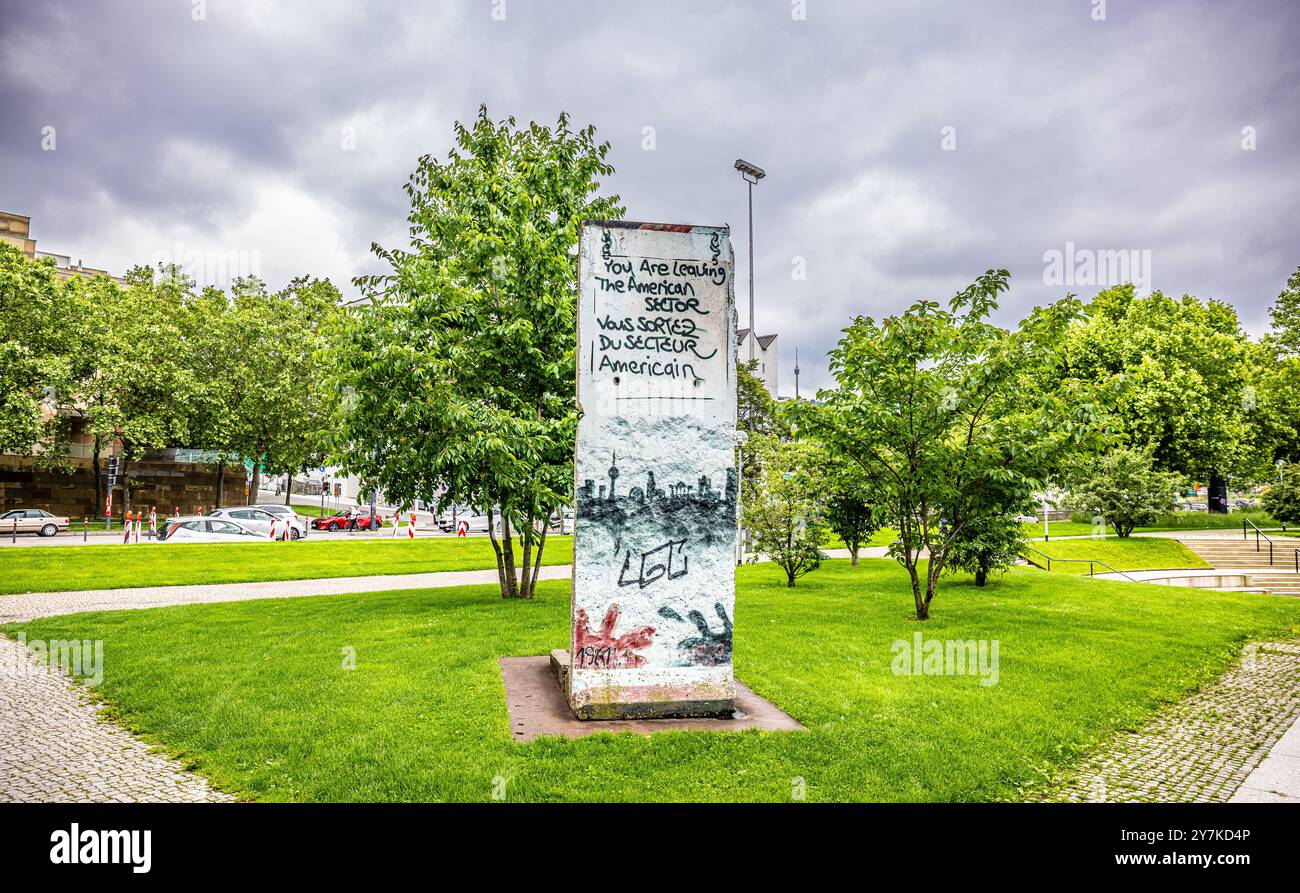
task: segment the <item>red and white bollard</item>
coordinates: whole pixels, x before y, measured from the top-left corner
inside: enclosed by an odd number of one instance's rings
[[[155,539],[157,534],[157,521],[156,506],[152,506],[149,515],[149,529],[148,538],[151,540]]]
[[[456,535],[458,537],[466,537],[469,529],[469,525],[468,521],[462,518],[457,520]]]
[[[131,512],[124,512],[124,531],[123,544],[129,544],[132,526],[131,521]]]
[[[276,540],[276,525],[279,518],[273,517],[271,524],[269,536],[271,540]]]
[[[408,539],[412,539],[415,537],[416,521],[416,516],[413,511],[410,515],[408,530]]]

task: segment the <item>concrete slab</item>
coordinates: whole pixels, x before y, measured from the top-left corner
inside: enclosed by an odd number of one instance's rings
[[[601,732],[632,732],[646,735],[669,730],[720,731],[745,731],[751,729],[771,731],[802,731],[805,727],[769,701],[758,696],[736,679],[736,716],[730,719],[705,718],[622,720],[580,720],[575,717],[553,675],[550,655],[532,657],[504,657],[499,660],[504,684],[512,739],[517,742],[526,743],[541,735],[577,738]]]
[[[1243,786],[1237,790],[1231,798],[1229,802],[1236,803],[1300,803],[1297,798],[1289,797],[1270,791],[1263,791]]]

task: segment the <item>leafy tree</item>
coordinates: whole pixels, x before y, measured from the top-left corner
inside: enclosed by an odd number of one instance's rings
[[[1012,332],[987,322],[1010,278],[1006,271],[990,270],[956,295],[945,310],[935,301],[923,301],[879,323],[868,317],[856,317],[831,355],[831,368],[839,387],[819,393],[817,402],[794,407],[803,433],[819,438],[835,456],[857,463],[899,535],[890,550],[910,574],[917,619],[928,620],[938,581],[950,559],[950,548],[967,526],[1029,498],[1077,450],[1095,441],[1097,408],[1091,391],[1067,380],[1057,389],[1031,387],[1034,376],[1055,377],[1064,361],[1063,339],[1082,308],[1073,296],[1034,311]]]
[[[825,479],[813,444],[778,440],[769,436],[757,436],[749,444],[759,470],[742,503],[743,522],[750,535],[755,556],[765,555],[786,571],[788,587],[794,588],[796,579],[820,567],[822,549],[828,533],[824,511]]]
[[[1101,291],[1087,308],[1085,320],[1070,333],[1068,373],[1086,381],[1120,383],[1121,389],[1111,421],[1135,448],[1150,448],[1158,467],[1194,479],[1208,479],[1212,488],[1222,485],[1228,473],[1256,473],[1265,459],[1247,449],[1258,404],[1258,389],[1252,379],[1248,340],[1231,305],[1215,300],[1201,301],[1188,295],[1176,300],[1159,292],[1140,298],[1130,284]]]
[[[756,373],[759,360],[737,362],[737,427],[752,434],[789,436],[789,428],[779,415],[777,402],[769,392],[765,383]]]
[[[1279,355],[1285,357],[1300,357],[1300,267],[1289,278],[1285,287],[1270,310],[1272,326],[1269,338]]]
[[[621,217],[617,196],[599,196],[599,179],[614,172],[605,159],[610,145],[597,142],[593,126],[574,131],[563,113],[554,128],[534,123],[519,129],[512,117],[495,123],[483,107],[470,127],[456,123],[456,146],[442,162],[424,155],[406,187],[410,200],[410,250],[374,248],[392,272],[357,280],[371,302],[352,309],[334,335],[331,358],[335,387],[348,395],[337,416],[333,446],[343,467],[397,500],[468,504],[487,509],[502,596],[532,598],[545,542],[545,522],[573,496],[572,455],[577,419],[574,391],[577,259],[574,251],[583,219]],[[516,562],[514,532],[522,543],[522,564]],[[502,521],[499,537],[494,522],[498,510]]]
[[[1285,524],[1292,525],[1300,525],[1300,463],[1292,463],[1281,468],[1281,480],[1271,485],[1262,497],[1262,506],[1272,517]]]
[[[1176,495],[1186,482],[1180,475],[1156,470],[1150,449],[1120,448],[1084,463],[1071,490],[1072,502],[1079,507],[1103,516],[1121,538],[1128,538],[1136,526],[1152,523],[1158,516],[1174,510]]]
[[[828,527],[841,538],[850,552],[852,566],[858,566],[860,549],[880,527],[880,511],[870,499],[871,488],[858,466],[841,461],[828,462],[824,513]]]
[[[223,342],[229,378],[223,398],[228,414],[228,437],[219,439],[219,448],[254,461],[248,502],[256,503],[264,470],[276,473],[296,471],[321,461],[326,449],[326,433],[331,402],[327,396],[326,335],[339,308],[341,295],[328,280],[296,278],[283,290],[272,294],[257,277],[241,277],[232,284],[232,295]]]
[[[1262,456],[1264,465],[1255,476],[1259,479],[1271,478],[1275,462],[1300,462],[1300,268],[1292,276],[1270,311],[1272,327],[1269,333],[1252,351],[1252,368],[1257,390],[1258,409],[1250,447],[1251,454]]]
[[[963,527],[953,539],[948,556],[948,570],[960,570],[973,574],[976,586],[985,587],[989,573],[1003,572],[1013,566],[1019,558],[1024,539],[1018,511],[1001,514],[991,513],[979,515]]]
[[[150,451],[189,441],[194,399],[200,391],[203,373],[178,360],[185,355],[182,321],[194,284],[177,265],[166,265],[156,271],[148,267],[136,267],[127,273],[127,287],[122,290],[104,278],[91,286],[99,335],[92,363],[84,368],[89,374],[78,386],[81,402],[85,408],[88,432],[103,446],[119,440],[122,448],[119,472],[123,488],[123,511],[131,511],[132,483],[129,463],[142,458]]]
[[[57,400],[66,397],[71,381],[71,363],[78,352],[68,323],[72,315],[66,311],[67,302],[51,261],[30,259],[12,245],[0,242],[0,452],[30,455],[45,446],[48,458],[58,455],[48,450],[57,434],[58,416],[53,413]]]

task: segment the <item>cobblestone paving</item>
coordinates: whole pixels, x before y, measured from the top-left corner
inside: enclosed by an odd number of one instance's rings
[[[150,748],[116,725],[100,721],[98,711],[80,688],[61,675],[29,660],[25,649],[17,641],[0,636],[0,802],[175,802],[234,801],[235,797],[213,790],[205,779],[185,770],[178,762]]]
[[[1034,799],[1085,802],[1227,802],[1300,714],[1300,641],[1247,646],[1238,665],[1191,697],[1162,711],[1158,717],[1138,732],[1121,735],[1078,763],[1054,789]]]

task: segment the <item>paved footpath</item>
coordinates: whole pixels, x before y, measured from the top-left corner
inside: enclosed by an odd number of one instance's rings
[[[1069,771],[1061,784],[1038,799],[1084,802],[1300,802],[1300,641],[1247,645],[1237,666],[1192,696],[1161,711],[1157,717],[1137,732],[1120,735],[1089,755]]]
[[[83,688],[57,672],[31,662],[19,642],[0,635],[0,802],[192,802],[234,800],[232,796],[213,790],[204,778],[186,770],[180,763],[152,749],[122,728],[103,719]],[[91,611],[150,608],[163,606],[493,583],[497,582],[496,570],[255,583],[179,586],[0,596],[0,623],[19,622],[42,617]],[[568,566],[540,568],[541,579],[568,578]]]
[[[498,583],[496,569],[395,575],[384,575],[264,582],[148,587],[14,595],[0,595],[0,623],[22,622],[41,617],[96,611],[154,608],[163,606],[343,594]],[[570,565],[540,567],[539,578],[543,580],[568,579],[571,575]]]
[[[0,802],[184,802],[229,801],[236,798],[212,789],[206,780],[186,770],[180,763],[151,749],[119,726],[99,720],[99,708],[90,702],[85,693],[63,676],[29,660],[23,645],[0,635]]]

